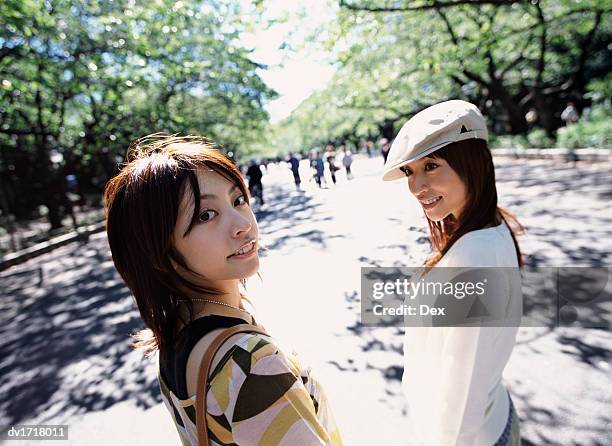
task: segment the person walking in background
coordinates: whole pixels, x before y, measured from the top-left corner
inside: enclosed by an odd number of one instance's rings
[[[381,153],[383,157],[384,161],[384,163],[386,163],[388,155],[390,148],[390,144],[388,139],[383,137],[380,141],[381,149]]]
[[[346,171],[346,175],[348,180],[352,179],[351,167],[353,160],[352,154],[350,150],[343,150],[344,154],[343,158],[342,159],[342,163]]]
[[[486,307],[498,310],[494,326],[477,319],[467,326],[459,326],[455,323],[435,325],[437,320],[426,326],[406,326],[404,342],[404,371],[402,386],[408,404],[410,425],[404,430],[421,446],[520,446],[519,420],[509,393],[502,381],[502,374],[514,348],[522,311],[522,298],[520,272],[523,262],[516,235],[523,232],[523,228],[513,215],[498,206],[494,169],[485,119],[475,105],[464,101],[453,100],[434,105],[418,113],[403,126],[390,150],[382,180],[403,179],[423,210],[428,223],[433,254],[423,265],[424,278],[456,268],[485,269],[487,285]],[[438,296],[424,296],[430,301]]]
[[[333,184],[336,184],[336,171],[339,170],[335,162],[336,153],[335,153],[333,144],[327,144],[326,151],[325,155],[328,166]]]
[[[263,174],[259,165],[255,160],[251,160],[250,164],[247,170],[246,175],[248,178],[248,183],[249,191],[252,197],[257,199],[260,205],[264,205],[263,193],[263,189],[262,180]]]
[[[294,182],[296,187],[296,189],[300,190],[301,178],[300,179],[299,168],[299,164],[300,162],[296,155],[291,152],[290,151],[288,162],[294,178]]]
[[[369,159],[370,158],[373,156],[374,149],[374,145],[373,141],[368,140],[366,143],[366,151]]]
[[[325,181],[324,174],[324,164],[319,151],[314,151],[314,157],[311,161],[311,166],[314,170],[314,177],[317,184],[322,189],[322,181]]]
[[[574,103],[573,102],[569,102],[566,107],[561,114],[561,118],[565,123],[566,126],[576,123],[579,119],[579,115]]]

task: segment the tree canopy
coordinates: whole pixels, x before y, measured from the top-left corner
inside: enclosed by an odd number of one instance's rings
[[[6,0],[0,15],[0,173],[3,212],[25,217],[42,205],[46,205],[53,228],[60,225],[59,209],[64,191],[65,175],[77,174],[82,192],[99,192],[116,167],[130,141],[152,132],[204,134],[235,155],[246,148],[250,141],[259,137],[268,119],[264,106],[276,93],[265,85],[257,73],[260,66],[250,59],[248,50],[241,46],[240,34],[256,21],[256,14],[244,15],[235,2],[215,0],[191,2],[160,0],[149,2],[122,0],[95,2],[24,0]]]
[[[525,134],[534,127],[542,128],[551,138],[563,123],[560,114],[570,101],[581,110],[593,102],[588,89],[596,81],[610,82],[608,74],[612,65],[612,23],[610,19],[612,3],[595,0],[518,1],[512,0],[424,0],[420,1],[340,0],[337,20],[331,24],[326,40],[318,44],[326,45],[334,52],[338,67],[337,74],[327,89],[317,92],[276,128],[277,143],[294,149],[340,140],[356,140],[380,134],[390,139],[397,133],[397,126],[421,109],[435,102],[453,98],[463,98],[476,103],[487,116],[495,134]]]

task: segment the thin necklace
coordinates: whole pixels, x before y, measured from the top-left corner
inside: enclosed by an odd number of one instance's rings
[[[223,306],[235,309],[240,311],[245,312],[246,310],[240,308],[226,303],[209,299],[199,298],[192,298],[190,299],[179,299],[179,302],[183,302],[191,300],[192,301],[196,301],[214,304]]]

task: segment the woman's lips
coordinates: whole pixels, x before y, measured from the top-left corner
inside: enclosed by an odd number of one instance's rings
[[[256,249],[257,245],[256,241],[253,240],[242,247],[233,254],[229,256],[228,257],[228,258],[239,259],[247,258],[251,256],[256,253]],[[240,252],[239,254],[237,253]]]
[[[433,208],[441,201],[442,197],[438,196],[439,197],[434,197],[434,199],[422,200],[420,202],[422,206],[425,210],[429,210]],[[434,200],[436,201],[431,201]]]

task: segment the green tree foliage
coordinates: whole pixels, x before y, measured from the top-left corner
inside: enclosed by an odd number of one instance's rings
[[[40,205],[46,205],[52,228],[60,226],[62,209],[68,206],[65,200],[65,175],[76,173],[82,194],[98,195],[130,141],[146,134],[157,132],[202,134],[213,139],[227,150],[240,153],[248,142],[261,134],[269,117],[262,105],[276,94],[263,83],[255,71],[261,67],[251,61],[248,52],[239,43],[240,33],[256,19],[243,16],[235,2],[218,0],[137,2],[133,0],[79,1],[5,0],[0,15],[0,172],[3,214],[12,213],[21,218],[31,216]]]
[[[570,100],[581,110],[591,105],[587,85],[593,80],[604,79],[611,67],[612,2],[597,0],[518,1],[514,0],[418,0],[413,1],[359,0],[340,0],[337,21],[331,25],[326,43],[338,59],[338,72],[329,87],[303,103],[289,118],[278,125],[276,131],[278,141],[291,147],[320,144],[329,141],[369,137],[379,134],[391,139],[405,119],[431,103],[451,98],[465,98],[475,103],[487,114],[493,131],[499,134],[527,134],[532,128],[542,128],[550,138],[564,124],[559,115]]]

